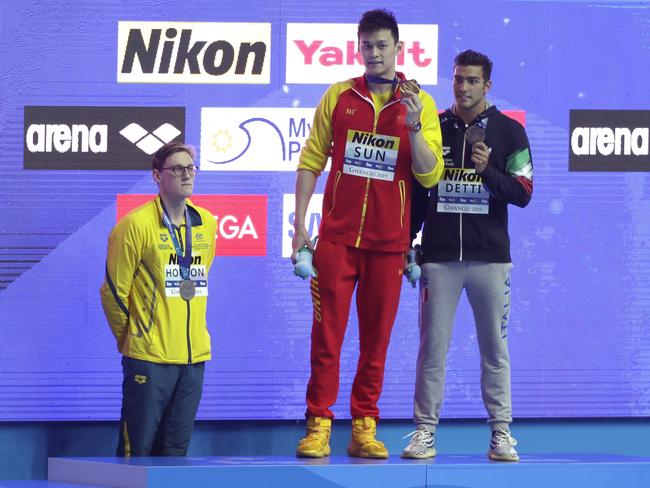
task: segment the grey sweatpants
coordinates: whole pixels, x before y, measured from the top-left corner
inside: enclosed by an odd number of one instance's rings
[[[493,430],[500,427],[507,427],[512,422],[511,405],[510,364],[507,341],[507,327],[510,311],[510,275],[511,263],[489,263],[474,261],[427,263],[422,266],[422,275],[420,283],[420,344],[417,363],[416,384],[414,408],[414,420],[417,425],[424,425],[433,433],[438,423],[444,392],[446,361],[456,309],[463,289],[465,289],[474,315],[481,360],[481,389],[483,401],[488,413],[488,420]]]

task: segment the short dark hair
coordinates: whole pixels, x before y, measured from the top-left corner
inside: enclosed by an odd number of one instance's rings
[[[370,34],[382,29],[386,29],[390,30],[395,42],[399,42],[399,31],[395,15],[390,11],[386,9],[374,9],[364,13],[361,18],[358,25],[357,37],[359,39],[362,34]]]
[[[167,158],[172,155],[179,152],[186,152],[194,161],[196,157],[196,152],[194,148],[181,142],[176,141],[167,143],[157,150],[153,157],[152,164],[152,169],[159,169],[163,167]]]
[[[469,49],[460,53],[455,57],[454,62],[455,66],[481,66],[483,75],[484,81],[488,81],[491,79],[491,75],[493,64],[491,60],[485,55],[479,52]]]

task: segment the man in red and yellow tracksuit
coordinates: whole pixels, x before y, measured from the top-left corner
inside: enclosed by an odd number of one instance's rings
[[[317,180],[331,155],[332,163],[325,189],[318,245],[313,262],[318,276],[312,279],[313,318],[311,352],[311,376],[307,389],[307,434],[298,445],[297,456],[322,457],[330,454],[329,440],[333,415],[330,409],[338,395],[340,353],[347,323],[351,299],[356,286],[359,325],[360,355],[351,396],[352,436],[347,454],[359,457],[385,458],[389,455],[383,443],[375,439],[379,411],[377,405],[383,385],[385,358],[398,305],[406,253],[410,240],[410,198],[413,176],[425,187],[431,187],[439,181],[443,170],[440,127],[435,103],[430,95],[407,83],[403,74],[395,72],[395,60],[402,48],[395,19],[392,13],[384,10],[372,10],[363,15],[358,28],[359,47],[366,69],[365,75],[332,85],[326,92],[317,108],[309,137],[301,154],[297,175],[293,251],[293,259],[303,246],[314,249],[305,226],[306,210]]]

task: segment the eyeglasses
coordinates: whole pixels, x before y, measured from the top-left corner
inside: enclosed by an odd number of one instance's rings
[[[198,166],[192,164],[187,166],[179,165],[158,168],[159,171],[168,170],[172,172],[175,177],[181,177],[187,170],[188,176],[195,176],[198,170]]]

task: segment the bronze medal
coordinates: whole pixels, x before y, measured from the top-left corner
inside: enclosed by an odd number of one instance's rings
[[[194,283],[191,279],[184,279],[181,283],[179,287],[179,292],[181,297],[186,301],[190,301],[195,295],[196,291],[196,287]]]
[[[407,95],[414,95],[418,94],[420,90],[419,85],[416,80],[405,80],[400,82],[400,87],[402,94]]]

